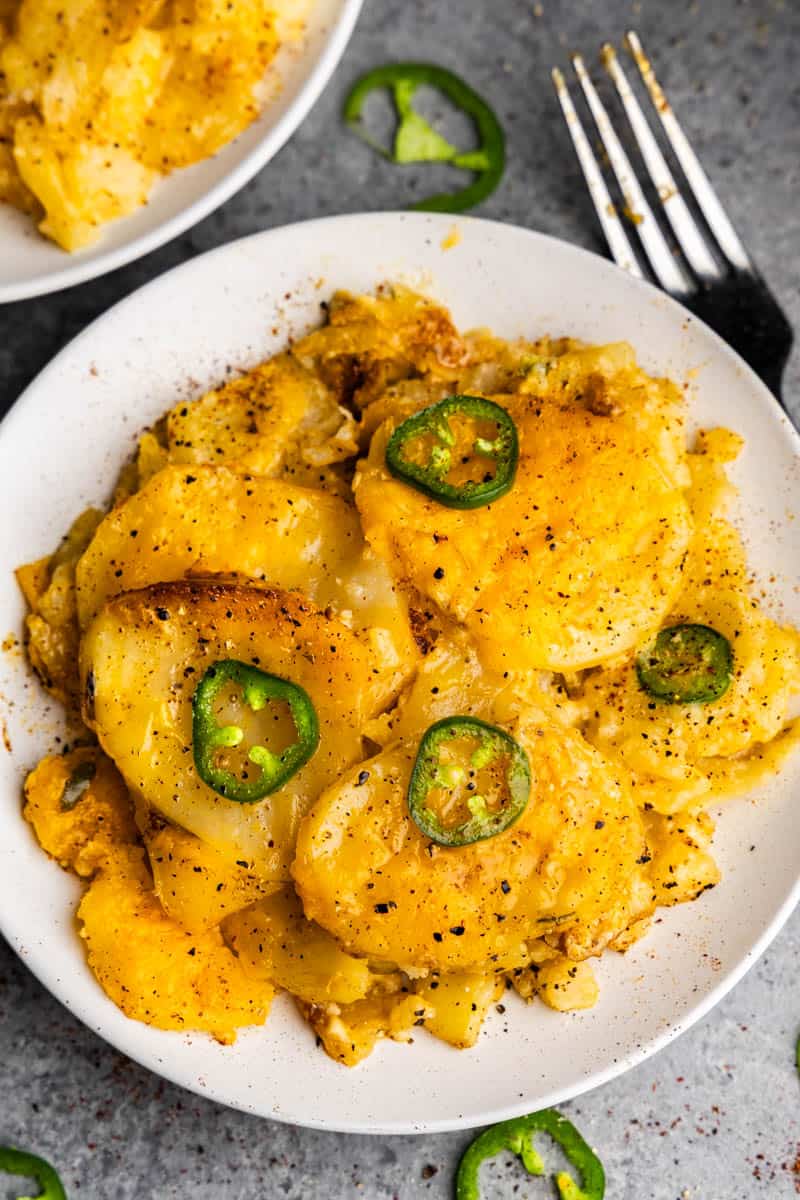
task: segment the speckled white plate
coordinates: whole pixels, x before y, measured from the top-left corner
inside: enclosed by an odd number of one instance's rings
[[[449,303],[459,326],[488,325],[504,336],[568,334],[594,342],[629,338],[647,369],[690,382],[692,424],[725,424],[745,435],[746,449],[731,471],[742,492],[739,516],[748,537],[751,562],[783,615],[800,622],[800,548],[798,439],[764,386],[729,348],[676,304],[598,257],[539,235],[499,224],[461,218],[457,246],[441,248],[454,223],[448,216],[380,214],[329,219],[264,233],[199,257],[156,280],[111,310],[66,348],[29,388],[0,428],[0,634],[19,629],[24,609],[11,576],[12,567],[50,551],[73,513],[103,500],[138,431],[181,396],[195,395],[222,377],[227,365],[253,365],[320,320],[319,304],[336,288],[370,289],[383,280],[403,280]],[[286,997],[278,999],[266,1027],[243,1033],[234,1047],[221,1047],[206,1037],[160,1032],[126,1019],[104,995],[87,969],[73,918],[79,886],[40,852],[19,813],[23,774],[51,744],[58,717],[16,655],[0,655],[0,694],[12,751],[0,756],[3,835],[0,841],[0,923],[7,938],[48,989],[103,1038],[157,1073],[220,1102],[280,1120],[340,1130],[389,1133],[473,1126],[559,1102],[600,1084],[644,1059],[707,1012],[746,971],[781,926],[798,896],[800,761],[749,799],[728,802],[720,814],[715,848],[725,880],[696,903],[665,911],[651,933],[626,956],[608,955],[599,962],[601,1002],[590,1012],[563,1015],[507,997],[505,1014],[492,1013],[475,1049],[458,1052],[420,1031],[413,1046],[384,1044],[359,1068],[350,1071],[326,1058]]]
[[[152,251],[207,216],[243,186],[271,160],[298,127],[322,91],[343,54],[364,0],[311,0],[305,33],[300,41],[281,50],[271,65],[265,82],[268,99],[260,116],[243,134],[211,158],[159,180],[146,206],[106,227],[95,244],[70,255],[39,234],[30,218],[0,203],[0,304],[60,290],[111,271]]]

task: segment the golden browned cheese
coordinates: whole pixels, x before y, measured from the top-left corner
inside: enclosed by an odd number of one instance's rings
[[[360,727],[375,708],[373,673],[368,651],[349,629],[294,593],[199,581],[166,583],[120,596],[105,607],[83,636],[81,659],[85,717],[135,793],[164,816],[217,847],[234,862],[241,859],[263,879],[287,879],[298,821],[320,791],[361,754]],[[309,694],[320,722],[320,746],[310,761],[276,794],[254,804],[238,804],[217,794],[198,776],[192,757],[192,695],[208,667],[223,659],[236,659],[300,684]],[[247,709],[239,704],[234,716],[237,722],[245,721]]]
[[[232,1042],[239,1026],[264,1023],[274,991],[268,983],[247,978],[217,930],[190,932],[166,915],[152,890],[152,880],[144,864],[142,851],[137,849],[112,861],[90,884],[77,910],[81,936],[85,940],[89,963],[101,986],[126,1015],[162,1029],[206,1031],[223,1043]]]
[[[457,331],[446,309],[427,298],[400,286],[383,288],[374,296],[353,296],[345,292],[338,292],[329,305],[329,324],[305,337],[292,348],[292,356],[308,369],[313,370],[330,386],[343,402],[350,402],[358,409],[363,409],[393,381],[415,375],[447,380],[453,378],[469,363],[469,348]]]
[[[683,489],[689,480],[676,446],[680,431],[677,393],[648,379],[639,369],[628,346],[573,351],[547,363],[541,379],[532,367],[519,393],[491,396],[514,417],[520,441],[519,464],[513,488],[494,503],[474,510],[450,509],[391,476],[385,464],[386,443],[396,423],[391,417],[374,434],[367,459],[361,462],[353,486],[368,542],[392,564],[396,575],[467,626],[474,636],[486,661],[498,670],[542,668],[560,672],[592,666],[629,649],[657,629],[677,594],[692,525]]]
[[[293,875],[307,914],[328,930],[349,950],[402,967],[451,971],[479,967],[510,968],[529,961],[529,942],[560,927],[591,930],[590,942],[576,953],[591,953],[628,920],[632,883],[645,843],[643,825],[625,784],[579,737],[526,714],[508,729],[529,754],[532,778],[531,798],[520,820],[508,830],[485,841],[458,848],[435,846],[410,818],[406,797],[417,741],[399,743],[348,772],[340,782],[322,795],[300,827]]]
[[[93,0],[80,4],[49,0],[20,0],[6,4],[0,17],[0,161],[0,198],[38,217],[40,231],[70,251],[94,241],[102,225],[145,204],[156,178],[212,155],[240,133],[255,119],[261,107],[260,84],[282,38],[290,41],[298,34],[297,20],[283,21],[279,33],[278,16],[298,9],[278,0]]]

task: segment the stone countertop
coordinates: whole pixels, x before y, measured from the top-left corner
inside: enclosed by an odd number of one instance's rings
[[[65,342],[120,298],[162,271],[202,251],[257,230],[330,213],[401,207],[424,182],[416,168],[394,171],[344,131],[337,115],[347,86],[362,70],[391,59],[430,58],[454,68],[492,100],[510,136],[507,178],[479,214],[522,224],[602,252],[604,245],[550,86],[548,69],[579,47],[590,59],[606,37],[616,40],[633,25],[654,58],[670,99],[737,227],[795,326],[800,326],[800,292],[794,252],[800,239],[800,4],[795,0],[604,1],[560,0],[367,0],[356,34],[332,83],[292,141],[261,174],[216,213],[170,244],[121,270],[63,293],[0,309],[0,413]],[[71,1199],[177,1200],[380,1200],[451,1197],[453,1168],[469,1134],[380,1138],[331,1134],[272,1124],[224,1109],[163,1082],[99,1041],[45,992],[5,946],[0,946],[0,1141],[30,1147],[59,1165]],[[796,915],[760,962],[713,1013],[668,1049],[612,1083],[564,1107],[605,1160],[609,1200],[775,1200],[800,1194],[800,1092],[792,1054],[800,1019],[800,915]],[[545,1197],[548,1185],[502,1163],[485,1192],[495,1200],[525,1194]],[[796,355],[786,377],[785,393],[796,411],[800,364]]]

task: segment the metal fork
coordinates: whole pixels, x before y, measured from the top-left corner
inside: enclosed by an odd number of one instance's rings
[[[625,202],[623,212],[634,228],[654,281],[712,327],[752,366],[782,404],[781,380],[794,338],[791,326],[742,244],[666,99],[635,31],[626,33],[625,43],[637,66],[708,232],[704,232],[685,200],[611,45],[603,45],[601,59],[616,87],[660,205],[681,252],[677,256],[670,246],[579,54],[572,56],[573,65]],[[553,69],[552,78],[586,182],[613,257],[620,266],[638,277],[647,279],[612,197],[560,70]]]

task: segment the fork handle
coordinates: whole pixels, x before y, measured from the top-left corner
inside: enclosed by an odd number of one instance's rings
[[[793,332],[780,307],[761,276],[756,272],[736,270],[721,281],[715,281],[709,288],[703,289],[688,302],[691,309],[730,343],[767,385],[785,409],[782,394],[782,379],[793,341]]]

